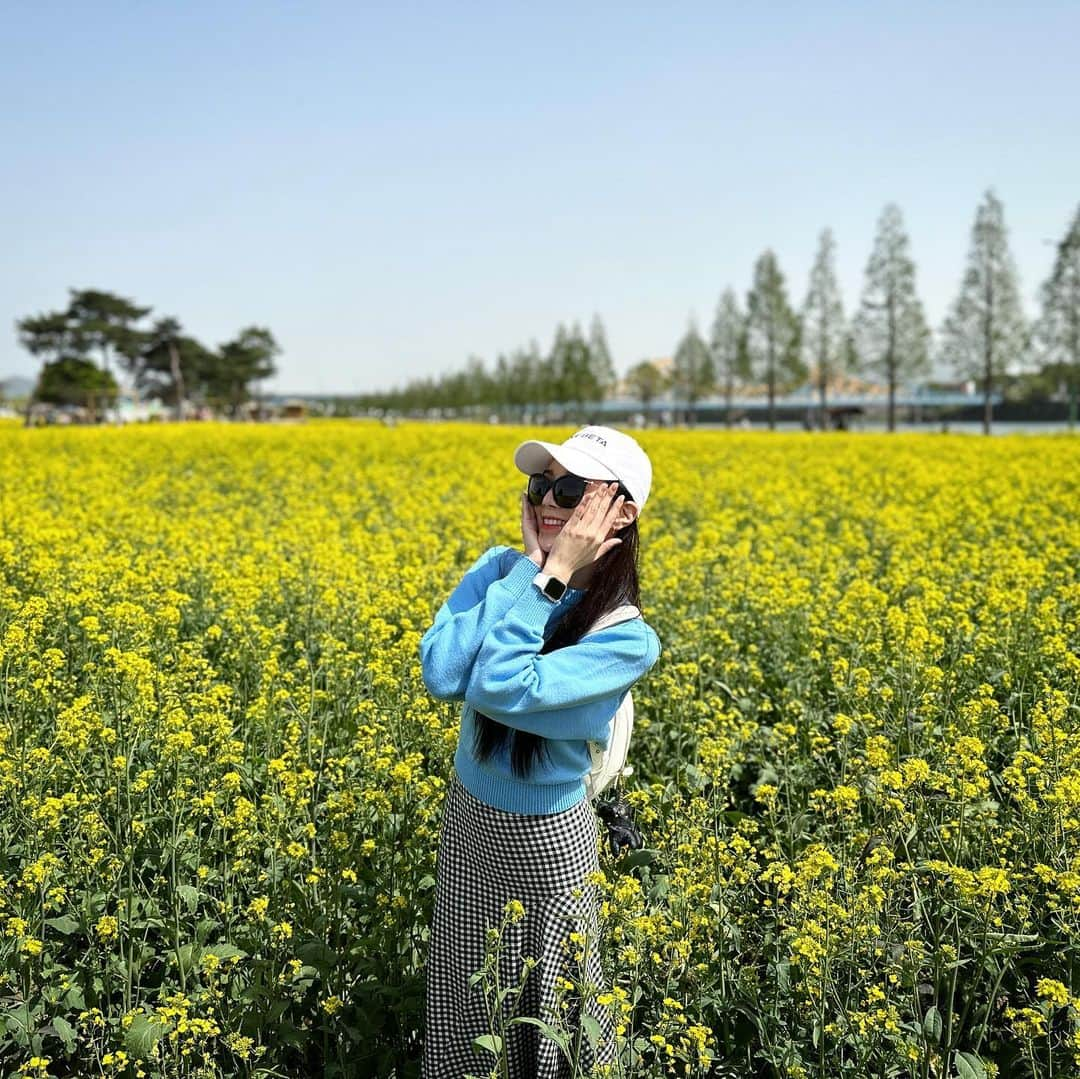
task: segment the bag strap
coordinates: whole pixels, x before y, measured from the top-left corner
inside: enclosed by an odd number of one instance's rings
[[[583,636],[597,632],[612,625],[640,617],[641,611],[633,604],[624,604],[605,613],[593,623]]]

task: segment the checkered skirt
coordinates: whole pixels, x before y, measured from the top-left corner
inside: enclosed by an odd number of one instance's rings
[[[508,994],[503,1006],[504,1017],[531,1016],[575,1033],[580,1025],[581,1002],[573,992],[563,991],[562,1023],[553,1022],[558,977],[604,987],[597,943],[597,888],[583,879],[598,868],[597,817],[587,799],[566,811],[545,815],[526,815],[495,809],[471,795],[453,771],[447,789],[437,860],[435,910],[430,932],[426,992],[426,1028],[421,1079],[462,1079],[467,1075],[488,1076],[496,1060],[491,1053],[472,1049],[472,1039],[492,1031],[481,985],[469,986],[469,977],[483,966],[487,928],[500,925],[505,904],[513,898],[524,904],[525,917],[505,929],[499,964],[499,989],[520,984],[526,956],[538,961],[527,975],[520,995]],[[562,1079],[571,1075],[570,1065],[558,1046],[532,1023],[514,1023],[506,1031],[510,1075],[516,1079]],[[609,1010],[590,1000],[587,1012],[599,1022],[602,1034],[594,1057],[585,1032],[581,1034],[580,1072],[586,1075],[594,1062],[614,1059],[613,1023]],[[576,960],[569,934],[575,930],[586,935],[589,943],[583,963]]]

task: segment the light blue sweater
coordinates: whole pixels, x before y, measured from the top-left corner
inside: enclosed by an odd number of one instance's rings
[[[566,810],[585,798],[585,780],[591,765],[586,741],[608,742],[611,721],[625,693],[657,661],[662,647],[655,631],[641,618],[625,621],[584,637],[579,643],[541,655],[539,651],[570,607],[580,601],[585,592],[570,587],[555,604],[532,583],[539,567],[522,552],[506,546],[493,546],[477,559],[436,615],[419,646],[424,683],[438,699],[464,702],[454,766],[464,786],[477,798],[497,808],[521,814],[549,814]],[[472,754],[476,710],[512,728],[541,735],[548,740],[549,759],[542,757],[527,778],[517,778],[510,768],[509,741],[484,762]]]

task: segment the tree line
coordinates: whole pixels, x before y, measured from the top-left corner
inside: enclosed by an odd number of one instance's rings
[[[916,269],[900,208],[890,202],[880,214],[858,305],[850,318],[846,316],[835,267],[835,241],[831,229],[823,229],[802,305],[793,305],[775,254],[767,249],[755,263],[751,286],[742,305],[733,287],[723,289],[707,341],[692,320],[676,347],[670,373],[645,360],[630,368],[625,381],[646,409],[670,389],[685,404],[688,421],[693,424],[698,403],[715,394],[723,395],[730,423],[733,397],[741,385],[765,386],[769,426],[776,427],[776,398],[812,379],[818,396],[820,426],[826,427],[828,386],[842,373],[878,376],[887,386],[887,429],[894,430],[898,386],[929,374],[934,355],[960,378],[973,381],[983,394],[983,430],[990,432],[993,397],[1012,369],[1038,367],[1037,379],[1044,388],[1067,387],[1070,422],[1075,422],[1080,391],[1080,206],[1058,245],[1053,267],[1040,292],[1041,314],[1031,323],[1025,317],[1001,201],[988,189],[977,210],[961,285],[934,342],[916,286]],[[479,357],[470,357],[465,370],[434,378],[412,380],[402,389],[360,396],[361,407],[393,410],[489,408],[520,414],[528,405],[579,405],[600,400],[614,380],[603,325],[595,317],[588,337],[559,325],[550,353],[542,355],[536,343],[497,358],[491,373]]]
[[[274,359],[281,351],[270,330],[252,325],[213,350],[184,332],[178,319],[161,317],[150,326],[139,325],[153,311],[108,291],[71,289],[67,309],[24,318],[15,322],[21,345],[44,362],[26,408],[28,424],[34,404],[73,405],[87,409],[94,420],[115,403],[120,389],[112,370],[114,362],[129,375],[137,395],[158,398],[182,418],[201,406],[235,415],[251,398],[253,384],[276,373]]]

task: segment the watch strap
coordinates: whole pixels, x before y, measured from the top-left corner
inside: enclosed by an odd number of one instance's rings
[[[566,592],[567,583],[556,577],[541,570],[533,577],[533,582],[545,597],[554,602],[558,602]]]

